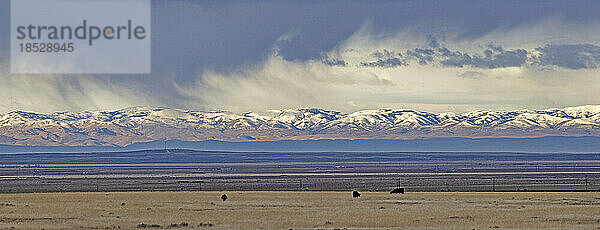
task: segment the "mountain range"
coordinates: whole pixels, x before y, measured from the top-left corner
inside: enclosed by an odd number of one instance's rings
[[[262,112],[235,113],[224,111],[201,112],[176,109],[147,107],[132,107],[114,111],[59,112],[48,114],[17,111],[0,114],[0,144],[9,145],[50,146],[124,146],[136,143],[163,140],[198,141],[212,140],[225,141],[266,141],[334,139],[409,139],[455,137],[486,138],[506,137],[517,138],[553,136],[600,136],[600,105],[589,105],[557,109],[504,111],[477,111],[465,113],[433,113],[402,109],[388,109],[366,110],[350,113],[312,108],[277,110]]]

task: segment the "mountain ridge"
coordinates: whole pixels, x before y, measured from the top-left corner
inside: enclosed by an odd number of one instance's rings
[[[600,136],[600,105],[586,105],[584,106],[536,110],[492,111],[481,110],[464,113],[433,113],[408,109],[397,109],[385,108],[345,113],[337,111],[315,108],[288,109],[259,112],[234,113],[226,111],[213,111],[205,112],[157,107],[139,106],[110,111],[57,112],[48,114],[19,111],[13,111],[0,114],[0,144],[14,145],[65,146],[124,146],[135,143],[162,140],[203,141],[207,140],[234,141],[316,140],[321,139],[408,139],[442,137],[466,137],[475,138],[508,137],[579,136]]]

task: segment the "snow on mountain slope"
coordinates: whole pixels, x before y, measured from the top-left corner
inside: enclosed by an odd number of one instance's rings
[[[431,113],[411,110],[389,109],[366,110],[347,114],[335,111],[311,108],[278,110],[270,110],[263,113],[250,112],[239,114],[223,111],[200,112],[176,109],[145,107],[132,107],[114,111],[103,111],[63,112],[44,114],[16,111],[0,114],[0,144],[39,145],[125,145],[137,142],[170,139],[195,141],[208,140],[240,141],[265,140],[321,139],[325,138],[338,139],[372,138],[401,139],[431,137],[522,137],[545,136],[600,136],[600,105],[589,105],[559,109],[507,111],[477,111],[459,114],[453,113]]]

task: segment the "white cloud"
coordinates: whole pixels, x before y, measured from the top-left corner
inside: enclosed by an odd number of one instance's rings
[[[149,94],[144,92],[138,88],[105,80],[90,76],[64,76],[42,75],[5,75],[0,77],[0,99],[0,111],[20,110],[38,112],[75,111],[90,110],[117,109],[134,105],[143,105],[156,103]]]
[[[297,61],[286,60],[277,54],[277,43],[293,40],[297,32],[283,34],[274,45],[273,54],[264,62],[224,73],[206,70],[193,81],[178,82],[171,76],[160,76],[160,80],[144,83],[144,76],[137,79],[129,77],[127,81],[114,80],[120,77],[86,76],[11,75],[0,76],[0,111],[4,112],[15,109],[42,112],[116,109],[136,105],[164,106],[176,108],[211,110],[223,109],[238,112],[285,108],[314,107],[340,110],[346,112],[384,107],[407,108],[437,112],[448,111],[461,112],[483,109],[495,110],[508,109],[562,107],[586,104],[597,104],[600,98],[600,70],[596,68],[572,70],[555,66],[543,67],[529,65],[495,68],[453,67],[441,65],[438,60],[422,66],[413,60],[410,64],[385,68],[360,66],[361,62],[380,60],[372,55],[376,51],[388,50],[392,52],[411,50],[428,45],[427,37],[409,29],[393,34],[377,34],[365,26],[323,56],[336,62],[343,61],[346,65],[328,65],[319,60]],[[462,40],[451,34],[444,35],[441,43],[450,49],[472,54],[482,54],[490,43],[511,50],[523,48],[534,53],[536,47],[563,42],[600,44],[594,34],[600,33],[600,28],[595,25],[567,25],[563,23],[546,21],[537,24],[510,29],[499,28],[478,39]],[[598,28],[594,31],[585,28]]]
[[[377,61],[372,53],[383,50],[407,50],[427,45],[426,37],[419,38],[409,30],[392,35],[381,36],[372,34],[366,26],[324,56],[337,60],[343,60],[349,64],[345,66],[326,64],[318,60],[300,61],[287,61],[275,54],[263,63],[227,75],[208,71],[199,77],[198,84],[179,88],[183,93],[194,100],[201,100],[206,108],[222,109],[236,111],[261,110],[277,108],[318,107],[341,110],[346,112],[383,107],[410,108],[435,112],[448,111],[462,112],[480,109],[508,109],[560,107],[587,104],[596,104],[600,96],[598,88],[600,69],[586,69],[574,70],[553,66],[549,68],[540,68],[526,64],[519,66],[491,68],[457,67],[449,67],[438,64],[424,65],[417,64],[393,66],[388,68],[366,67],[359,65],[366,60]],[[504,31],[504,36],[499,35],[499,30],[492,32],[496,37],[495,45],[504,45],[504,40],[512,48],[513,37],[522,30],[518,28],[513,31]],[[482,53],[490,43],[491,37],[486,35],[479,40],[469,42],[468,52]],[[448,47],[465,47],[464,41],[444,41]],[[535,34],[531,34],[532,38],[527,41],[541,41]],[[566,26],[558,26],[561,32],[569,30]],[[572,28],[575,32],[580,28]]]

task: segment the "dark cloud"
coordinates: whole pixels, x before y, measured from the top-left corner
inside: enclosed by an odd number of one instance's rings
[[[535,63],[544,66],[552,65],[570,69],[587,69],[600,67],[600,46],[589,44],[576,44],[574,45],[547,45],[536,49],[540,54],[534,62]]]
[[[481,54],[468,54],[457,51],[453,51],[443,46],[434,39],[430,38],[429,46],[436,48],[416,48],[408,50],[403,53],[398,53],[384,49],[383,51],[375,51],[371,56],[379,59],[373,62],[362,62],[360,66],[381,67],[386,67],[407,66],[411,62],[415,62],[421,65],[426,65],[434,63],[436,59],[439,60],[439,64],[446,66],[460,67],[469,66],[479,68],[485,68],[489,69],[496,68],[520,66],[524,65],[527,61],[527,51],[523,49],[509,50],[505,50],[500,46],[489,45],[487,49]]]
[[[433,37],[428,37],[428,44],[429,48],[416,48],[402,52],[397,52],[385,49],[373,52],[370,56],[377,59],[376,61],[366,62],[362,62],[358,65],[366,67],[388,67],[407,66],[412,63],[416,63],[420,65],[439,64],[443,66],[456,67],[471,67],[487,69],[524,66],[529,64],[547,67],[555,66],[570,69],[589,69],[600,68],[600,46],[589,44],[549,45],[539,47],[535,49],[536,53],[531,53],[524,49],[518,49],[508,50],[499,45],[488,45],[486,49],[481,53],[474,53],[470,54],[451,50],[440,43]]]
[[[439,50],[444,51],[440,53],[442,56],[448,58],[439,62],[445,66],[464,67],[462,66],[468,65],[473,62],[472,61],[472,57],[468,54],[464,54],[458,51],[451,52],[445,47]]]
[[[440,43],[438,42],[436,37],[432,35],[428,35],[427,38],[427,42],[430,47],[434,48],[438,48],[440,47]]]
[[[527,60],[527,51],[523,49],[520,49],[508,51],[503,50],[500,46],[485,50],[483,56],[476,55],[471,58],[471,63],[464,63],[467,65],[480,68],[493,68],[514,67],[521,66],[525,64]]]
[[[453,66],[457,67],[470,66],[480,68],[486,68],[490,69],[495,68],[523,66],[527,61],[527,51],[523,49],[509,50],[504,50],[502,46],[495,46],[490,44],[487,49],[483,53],[483,55],[475,54],[470,55],[455,51],[451,51],[445,47],[438,48],[439,55],[445,58],[447,58],[439,62],[445,66]]]
[[[432,34],[428,40],[429,48],[437,49],[441,46],[433,35],[446,34],[456,35],[458,39],[475,39],[499,28],[512,28],[533,23],[558,15],[563,16],[566,23],[581,24],[600,20],[597,10],[600,6],[600,2],[589,0],[579,1],[575,4],[568,1],[546,0],[519,1],[515,0],[489,2],[485,1],[442,1],[438,0],[406,1],[377,0],[373,1],[347,0],[318,1],[312,0],[250,1],[214,0],[199,1],[189,0],[152,0],[152,51],[153,77],[174,76],[179,83],[185,84],[194,79],[205,70],[224,72],[250,66],[263,61],[269,56],[272,46],[280,36],[289,32],[294,32],[293,38],[281,45],[279,53],[285,60],[303,60],[318,59],[322,53],[333,49],[367,23],[371,26],[373,34],[390,34],[407,29],[415,29],[418,34]],[[9,0],[0,0],[0,27],[8,31],[9,23]],[[8,33],[3,33],[0,37],[0,50],[7,51],[2,47],[7,47]],[[429,63],[429,56],[415,53],[419,63]],[[449,63],[458,63],[467,57],[462,57]],[[7,59],[7,53],[3,52],[3,56]]]
[[[395,53],[386,49],[381,50],[383,51],[376,51],[370,56],[381,59],[384,58],[393,58],[397,56],[402,56],[402,54],[400,53]]]
[[[272,1],[230,1],[226,0],[212,1],[177,1],[155,0],[153,4],[153,14],[156,19],[152,27],[159,38],[153,41],[153,46],[160,46],[156,49],[167,54],[152,58],[159,59],[152,63],[166,63],[157,69],[172,69],[180,75],[187,75],[196,73],[206,68],[219,71],[259,63],[267,57],[273,44],[281,35],[291,32],[295,35],[279,47],[279,55],[286,60],[304,60],[319,59],[322,53],[333,49],[368,22],[374,34],[388,34],[417,27],[416,33],[431,34],[428,45],[435,49],[440,45],[433,35],[446,34],[456,34],[458,38],[476,39],[500,27],[509,28],[531,23],[557,15],[562,15],[569,22],[587,22],[600,20],[600,14],[596,13],[600,3],[596,1],[582,1],[575,4],[559,0],[507,1],[490,2],[484,1],[446,1],[434,0],[412,1],[390,1],[386,0],[364,1],[357,0],[305,1],[290,0]],[[420,63],[428,63],[428,56],[416,57]],[[181,71],[193,68],[195,71]]]
[[[378,60],[370,62],[362,62],[361,61],[360,66],[367,67],[384,67],[384,68],[401,66],[405,66],[409,65],[405,57],[400,53],[399,53],[385,49],[384,49],[380,51],[378,50],[372,53],[370,56],[378,59]]]
[[[432,62],[433,60],[433,55],[435,55],[435,51],[432,49],[427,49],[415,48],[414,50],[410,50],[406,51],[406,56],[410,59],[416,59],[420,65],[426,65]]]
[[[533,24],[558,15],[563,16],[565,24],[582,25],[600,21],[600,1],[584,0],[575,3],[557,0],[457,1],[425,0],[421,1],[357,0],[306,1],[292,0],[268,1],[196,0],[152,0],[152,74],[146,75],[52,76],[57,79],[54,88],[82,92],[66,94],[56,100],[62,100],[66,106],[79,99],[78,95],[86,93],[83,87],[68,88],[86,77],[92,79],[99,91],[109,91],[123,87],[130,88],[133,96],[150,105],[183,108],[205,109],[206,99],[191,98],[187,93],[182,93],[181,87],[201,84],[206,72],[216,72],[228,78],[234,72],[258,65],[270,57],[274,45],[282,35],[291,34],[290,38],[279,43],[279,55],[286,60],[318,60],[327,65],[344,66],[348,60],[336,59],[321,59],[321,55],[336,48],[364,26],[369,25],[369,33],[373,36],[395,34],[402,31],[413,31],[418,35],[429,35],[425,47],[400,51],[385,50],[358,65],[369,67],[399,67],[411,64],[490,68],[523,65],[524,50],[505,50],[498,46],[488,47],[485,53],[468,53],[447,48],[441,42],[444,34],[451,36],[459,41],[474,40],[500,28],[510,29]],[[598,67],[597,46],[546,46],[539,49],[541,55],[534,63],[547,66],[556,66],[573,69]],[[0,36],[0,67],[2,80],[8,79],[9,48],[10,26],[10,0],[0,0]],[[197,91],[208,90],[200,87]],[[20,109],[13,106],[9,109]]]
[[[399,58],[395,57],[397,58],[392,58],[382,59],[372,62],[361,62],[360,65],[366,67],[391,67],[404,66],[408,65],[407,63]]]
[[[10,13],[9,0],[0,0],[0,31],[4,31],[0,35],[0,67],[5,64],[9,64],[10,54],[10,39],[9,35],[10,27]]]

